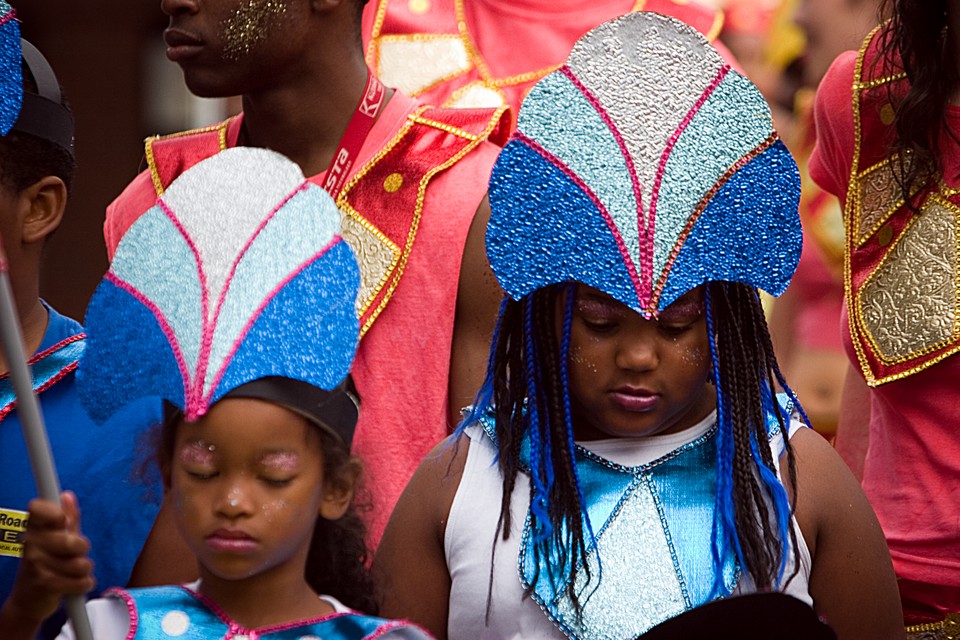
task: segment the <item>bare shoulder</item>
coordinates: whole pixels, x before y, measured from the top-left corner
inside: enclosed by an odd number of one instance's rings
[[[904,634],[899,596],[891,559],[881,528],[874,512],[855,477],[831,445],[814,430],[803,428],[791,438],[796,460],[796,518],[811,555],[809,589],[816,611],[834,627],[840,640],[863,638],[902,638]]]
[[[447,519],[460,482],[469,449],[469,438],[451,436],[440,443],[425,457],[405,489],[392,513],[374,560],[373,570],[380,584],[381,600],[381,614],[393,618],[404,618],[419,624],[441,640],[446,637],[446,624],[451,580],[446,563],[444,538]]]

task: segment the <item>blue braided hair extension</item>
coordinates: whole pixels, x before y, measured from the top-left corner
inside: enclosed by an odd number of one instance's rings
[[[705,317],[712,364],[711,373],[717,396],[717,457],[716,474],[717,478],[716,511],[711,540],[714,564],[714,582],[712,590],[712,597],[726,595],[726,586],[723,579],[723,559],[726,555],[727,546],[732,541],[740,566],[744,566],[744,555],[737,535],[733,502],[733,469],[734,447],[728,402],[723,392],[720,376],[720,366],[713,320],[713,307],[710,286],[704,288],[705,302]]]
[[[553,471],[551,457],[551,440],[549,426],[545,430],[541,422],[540,413],[541,395],[538,382],[539,378],[536,343],[536,334],[533,327],[533,294],[526,296],[524,314],[525,370],[527,385],[527,436],[530,448],[531,494],[531,539],[536,544],[546,539],[552,533],[553,528],[549,515],[549,494],[553,484]]]
[[[576,463],[576,448],[572,423],[572,413],[570,405],[569,380],[568,372],[569,366],[570,339],[576,287],[575,283],[570,282],[562,285],[565,298],[564,313],[560,346],[560,371],[565,423],[571,467],[573,471],[578,499],[581,509],[582,517],[589,535],[588,549],[596,547],[596,537],[588,511],[579,476]],[[596,556],[599,575],[602,575],[602,562],[599,552]]]

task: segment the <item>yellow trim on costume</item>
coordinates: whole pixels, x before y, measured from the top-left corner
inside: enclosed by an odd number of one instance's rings
[[[337,203],[342,214],[350,217],[374,236],[394,254],[394,258],[375,286],[370,289],[370,293],[356,305],[356,311],[358,318],[362,316],[375,299],[393,273],[399,262],[402,254],[401,248],[344,200]]]
[[[483,136],[478,136],[457,127],[426,118],[421,117],[413,113],[410,117],[414,122],[438,129],[470,141],[476,141],[485,138],[489,133]]]
[[[156,168],[153,150],[153,144],[158,141],[202,133],[218,131],[218,141],[221,152],[227,148],[227,130],[230,123],[236,116],[234,116],[219,123],[205,127],[197,128],[165,135],[157,135],[146,138],[144,143],[145,147],[145,155],[151,175],[151,179],[157,195],[159,197],[163,195],[165,188],[159,175]]]
[[[385,307],[399,282],[409,257],[418,228],[424,204],[427,185],[433,176],[456,163],[489,136],[499,124],[506,107],[501,107],[494,112],[483,133],[479,136],[471,135],[468,144],[446,161],[428,171],[419,182],[416,202],[413,218],[403,251],[395,268],[390,271],[376,289],[362,311],[357,311],[360,317],[368,311],[372,302],[381,292],[387,280],[391,281],[380,302],[360,328],[361,339]],[[345,206],[347,195],[357,182],[390,152],[410,130],[415,123],[430,126],[431,120],[422,118],[422,113],[430,107],[424,106],[419,108],[410,115],[398,134],[347,183],[338,199],[338,206]],[[435,128],[451,133],[450,129],[457,129],[443,125]]]
[[[854,216],[853,225],[853,238],[857,244],[857,248],[861,247],[869,241],[872,237],[896,212],[900,210],[905,203],[902,192],[891,207],[880,216],[869,229],[865,233],[861,228],[862,216],[858,215]],[[858,190],[862,189],[863,184],[863,180],[872,174],[882,170],[887,170],[895,156],[881,161],[861,172],[857,175],[858,185]],[[894,184],[894,188],[899,190],[899,186]]]
[[[884,27],[886,23],[874,27],[866,37],[860,47],[855,65],[852,86],[852,110],[854,130],[854,147],[844,215],[844,222],[847,239],[844,248],[844,287],[852,342],[861,371],[868,386],[873,387],[908,377],[929,367],[960,351],[960,344],[911,368],[887,376],[875,377],[860,337],[864,336],[874,349],[876,358],[884,364],[888,362],[881,354],[862,321],[860,295],[853,293],[852,272],[852,247],[861,206],[859,177],[863,174],[858,170],[862,148],[861,96],[863,91],[905,78],[905,74],[895,73],[876,80],[866,82],[862,81],[865,60],[867,52],[878,32]],[[942,192],[929,195],[944,201],[947,194]],[[873,277],[872,273],[862,284],[867,283]],[[951,191],[951,195],[960,192],[959,188]],[[957,330],[957,321],[955,317],[954,334]],[[956,205],[950,204],[951,209],[956,209]],[[935,349],[920,355],[933,353]],[[908,228],[904,227],[900,237]],[[876,165],[866,170],[875,169]],[[881,264],[887,259],[885,255]]]

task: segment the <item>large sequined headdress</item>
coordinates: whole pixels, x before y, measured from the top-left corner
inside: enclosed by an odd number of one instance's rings
[[[194,166],[177,178],[152,207],[132,225],[120,242],[110,268],[90,302],[86,318],[89,345],[79,366],[80,395],[91,416],[101,422],[133,399],[157,395],[183,411],[189,421],[203,415],[216,401],[254,381],[283,379],[303,383],[302,388],[331,391],[343,388],[357,346],[359,329],[355,306],[360,277],[356,258],[340,235],[340,215],[332,199],[320,188],[306,180],[296,163],[267,149],[239,148],[226,150]],[[267,387],[243,395],[274,397]]]
[[[490,184],[491,218],[486,237],[490,264],[506,292],[516,300],[545,285],[572,280],[598,288],[650,319],[685,292],[708,281],[739,281],[778,295],[784,291],[800,257],[801,231],[797,208],[801,183],[795,163],[775,132],[768,104],[754,85],[731,67],[699,33],[676,19],[640,11],[601,25],[577,41],[565,65],[541,80],[527,96],[519,112],[518,131],[497,160]]]
[[[70,111],[61,104],[62,98],[57,78],[44,56],[29,42],[21,38],[15,10],[4,0],[0,0],[0,136],[5,136],[12,131],[28,134],[56,144],[73,155],[74,122]],[[23,67],[24,63],[30,72],[37,89],[36,93],[23,92]]]

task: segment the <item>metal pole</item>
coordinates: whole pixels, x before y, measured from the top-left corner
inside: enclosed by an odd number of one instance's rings
[[[17,397],[17,409],[35,480],[40,497],[59,504],[60,486],[45,426],[33,385],[33,381],[24,352],[22,335],[9,277],[8,264],[2,246],[0,246],[0,345],[8,363],[11,381]],[[67,611],[72,621],[77,640],[94,640],[82,595],[74,595],[65,597]]]

